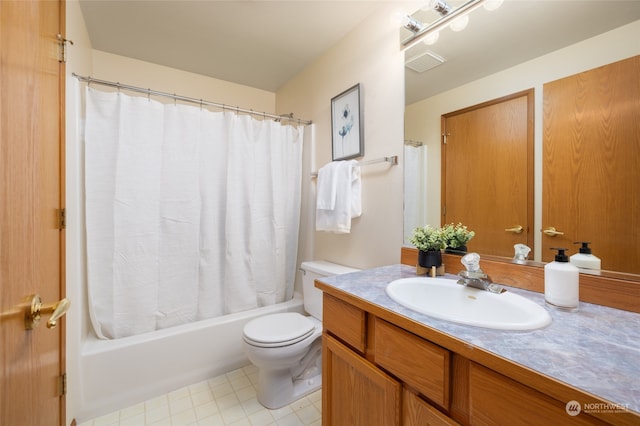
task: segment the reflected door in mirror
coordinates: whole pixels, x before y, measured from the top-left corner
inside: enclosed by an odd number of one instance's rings
[[[567,247],[575,254],[580,246],[572,244],[577,241],[589,241],[595,255],[602,259],[602,269],[639,274],[640,270],[640,157],[640,56],[631,58],[558,80],[544,85],[543,150],[543,229],[553,227],[564,234],[554,236],[542,235],[542,259],[547,262],[553,259],[552,247]]]
[[[443,117],[443,133],[445,137],[442,153],[442,224],[462,222],[475,232],[475,237],[468,243],[468,250],[492,255],[513,257],[515,244],[520,243],[533,247],[532,231],[533,223],[533,90],[529,90],[448,114]]]

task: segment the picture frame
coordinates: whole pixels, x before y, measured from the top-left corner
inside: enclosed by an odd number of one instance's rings
[[[331,118],[332,140],[332,160],[336,161],[347,160],[364,156],[363,110],[361,106],[362,95],[360,82],[331,99]]]

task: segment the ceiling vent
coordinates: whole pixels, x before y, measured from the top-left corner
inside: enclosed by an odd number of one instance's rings
[[[427,51],[407,60],[405,66],[410,69],[419,73],[421,73],[433,68],[445,62],[445,59],[431,52]]]

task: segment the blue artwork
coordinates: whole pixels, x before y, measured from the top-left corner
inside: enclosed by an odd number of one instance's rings
[[[332,152],[334,161],[359,157],[363,155],[363,142],[361,126],[360,99],[359,84],[332,99]]]

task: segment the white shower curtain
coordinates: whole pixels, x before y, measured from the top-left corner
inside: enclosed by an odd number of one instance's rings
[[[294,285],[300,212],[302,147],[304,129],[228,112],[213,112],[197,107],[161,103],[142,97],[133,97],[120,93],[108,93],[86,88],[85,170],[88,291],[93,326],[100,338],[118,338],[280,302],[291,297]]]
[[[429,198],[426,193],[427,189],[427,180],[426,171],[427,159],[426,157],[427,149],[426,145],[420,144],[416,146],[405,143],[404,148],[405,167],[404,174],[404,244],[409,246],[413,245],[408,241],[415,228],[426,224],[426,208],[429,203]]]

